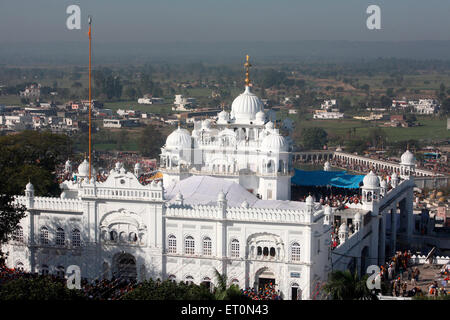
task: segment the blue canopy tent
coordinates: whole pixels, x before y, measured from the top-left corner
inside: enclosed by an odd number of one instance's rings
[[[351,175],[346,173],[346,171],[307,171],[295,169],[295,173],[291,180],[291,183],[298,186],[332,186],[340,188],[359,188],[361,182],[363,181],[364,175]]]

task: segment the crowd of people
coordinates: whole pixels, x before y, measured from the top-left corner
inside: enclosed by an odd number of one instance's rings
[[[281,296],[280,291],[275,289],[275,286],[272,282],[268,284],[263,285],[265,286],[258,289],[252,288],[241,289],[241,293],[245,296],[249,297],[253,300],[281,300]]]
[[[380,276],[381,280],[388,284],[391,291],[392,296],[411,297],[417,295],[426,295],[427,293],[431,296],[445,295],[447,294],[444,283],[441,287],[436,280],[430,285],[427,292],[425,292],[419,287],[418,282],[421,274],[420,270],[417,266],[413,267],[411,260],[411,251],[400,252],[399,250],[390,260],[380,267]],[[449,281],[448,276],[444,280],[445,284]],[[411,285],[407,285],[409,281]],[[411,289],[407,288],[411,287]]]
[[[331,207],[344,208],[349,204],[356,204],[361,203],[361,196],[358,189],[339,188],[330,186],[298,186],[292,188],[292,199],[296,201],[304,201],[310,195],[317,199],[323,205],[329,204]]]

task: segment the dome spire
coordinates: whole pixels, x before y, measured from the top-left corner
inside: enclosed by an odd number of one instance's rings
[[[249,61],[249,55],[246,55],[246,64],[245,62],[244,66],[246,70],[246,76],[245,80],[246,86],[247,87],[251,86],[250,75],[250,67],[252,66]]]

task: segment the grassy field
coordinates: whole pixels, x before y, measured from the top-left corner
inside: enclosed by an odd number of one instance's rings
[[[446,119],[442,119],[425,117],[418,117],[418,122],[423,126],[410,127],[406,128],[400,127],[382,127],[383,131],[385,131],[387,136],[387,140],[392,142],[397,141],[402,141],[412,139],[424,141],[450,139],[450,130],[447,130],[447,123]],[[297,122],[297,130],[310,127],[320,127],[326,130],[329,135],[337,135],[346,136],[348,132],[354,128],[356,128],[355,135],[361,137],[367,136],[370,128],[381,125],[381,122],[369,122],[352,119],[343,119],[341,120],[310,120]]]

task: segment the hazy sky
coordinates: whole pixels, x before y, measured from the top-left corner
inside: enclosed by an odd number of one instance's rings
[[[450,40],[450,0],[389,0],[385,1],[347,0],[85,0],[81,1],[51,0],[0,0],[0,42],[28,42],[80,41],[85,39],[87,30],[87,14],[94,15],[94,40],[102,42],[160,42],[191,41],[195,42],[327,40],[409,41],[418,40]],[[66,25],[66,7],[75,3],[81,7],[82,23],[82,30],[67,30]],[[382,30],[370,31],[366,28],[366,9],[371,3],[381,6],[381,22]]]

